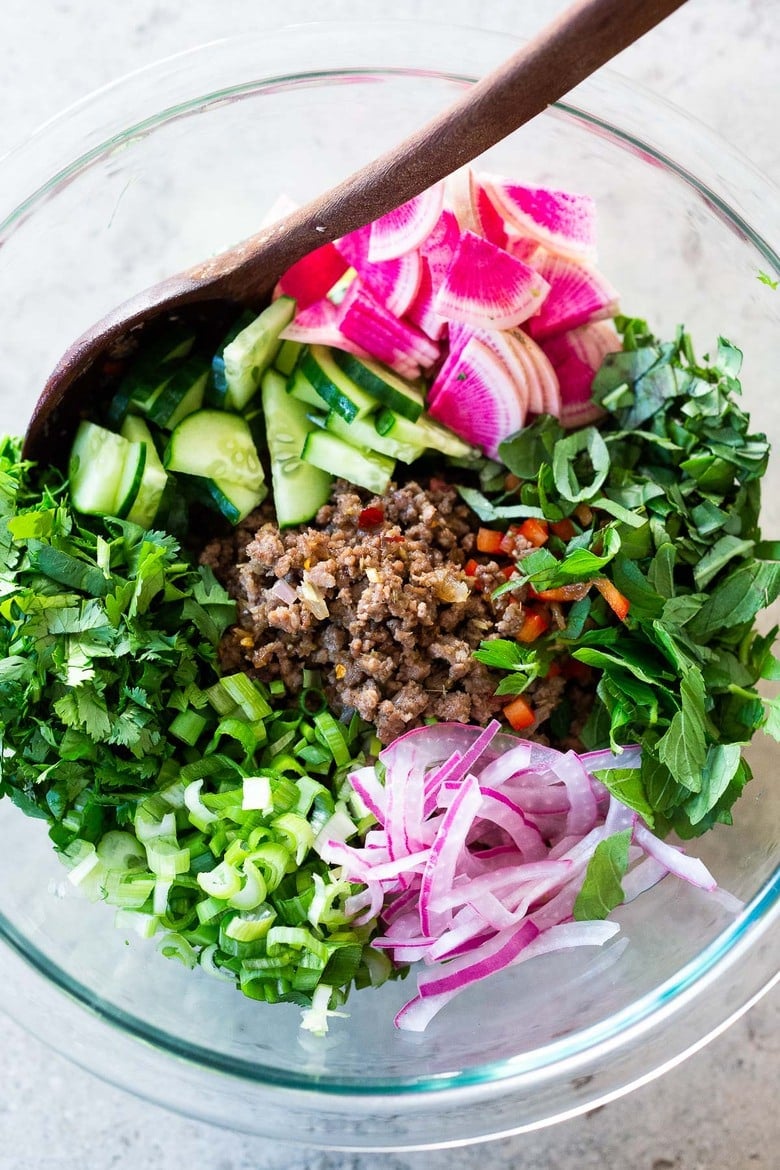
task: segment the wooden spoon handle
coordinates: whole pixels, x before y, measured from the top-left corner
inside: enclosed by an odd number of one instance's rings
[[[456,102],[408,138],[275,226],[234,249],[230,254],[235,260],[236,293],[247,296],[247,280],[257,283],[258,295],[268,291],[268,273],[276,277],[308,252],[351,231],[392,210],[486,151],[561,97],[678,8],[686,0],[578,0],[499,67],[468,89]],[[192,277],[216,276],[222,258],[192,270]],[[263,271],[252,272],[251,253],[261,242]],[[232,273],[223,271],[227,285],[232,284]]]

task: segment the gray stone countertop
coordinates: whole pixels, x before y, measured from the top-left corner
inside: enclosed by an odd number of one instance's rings
[[[777,1106],[780,1060],[779,998],[775,992],[686,1063],[611,1104],[546,1130],[458,1151],[367,1155],[328,1154],[249,1138],[185,1119],[141,1102],[73,1067],[0,1015],[0,1170],[66,1170],[84,1164],[95,1170],[198,1166],[210,1170],[359,1170],[489,1166],[517,1170],[771,1170],[780,1164],[780,1124]],[[3,67],[0,73],[0,154],[65,106],[116,77],[169,54],[249,27],[367,13],[405,19],[447,17],[448,21],[527,34],[566,5],[558,0],[417,0],[286,0],[281,14],[271,13],[267,0],[186,0],[136,0],[121,4],[95,0],[1,0],[0,21]],[[776,127],[780,102],[780,0],[690,0],[684,9],[619,58],[615,66],[700,118],[736,145],[775,181],[780,183],[780,137]]]

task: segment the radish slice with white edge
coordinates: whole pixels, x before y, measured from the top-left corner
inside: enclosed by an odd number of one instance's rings
[[[339,307],[339,329],[341,334],[393,369],[403,377],[413,379],[419,376],[421,366],[429,369],[439,357],[439,348],[434,342],[413,325],[400,320],[373,297],[370,292],[356,282],[352,283]]]
[[[497,175],[481,173],[476,178],[501,217],[519,233],[536,239],[552,252],[576,260],[596,260],[596,210],[594,200],[588,195],[552,189],[521,186]]]
[[[403,256],[378,263],[370,262],[369,255],[372,225],[366,225],[337,240],[334,245],[338,252],[358,274],[359,278],[379,303],[395,316],[401,317],[413,302],[419,289],[422,273],[421,257],[417,251],[412,251]]]
[[[477,337],[494,351],[504,364],[513,378],[527,413],[559,415],[561,407],[561,397],[556,373],[541,347],[522,330],[491,330],[473,327],[453,322],[449,330],[450,349],[441,371],[441,377],[444,382],[467,341],[472,337]],[[437,386],[435,382],[430,391],[430,402],[436,398]]]
[[[280,334],[280,339],[295,341],[306,344],[320,344],[345,350],[356,356],[364,359],[371,356],[366,350],[344,337],[339,328],[340,316],[339,308],[325,297],[299,312]]]
[[[605,320],[590,323],[543,340],[541,346],[556,372],[560,386],[561,404],[560,419],[565,427],[582,427],[603,417],[605,412],[592,398],[592,386],[594,377],[606,354],[622,350],[622,342],[611,321]]]
[[[504,219],[497,210],[479,181],[475,171],[469,171],[469,193],[473,217],[478,233],[489,241],[506,250],[508,235]]]
[[[433,305],[434,290],[430,265],[423,255],[421,258],[421,276],[418,290],[414,299],[404,315],[408,321],[415,325],[430,338],[435,341],[441,340],[447,332],[448,322],[435,311]]]
[[[491,329],[509,329],[525,321],[539,310],[550,290],[549,284],[537,271],[500,248],[470,231],[462,234],[448,269],[434,297],[434,310],[445,318]]]
[[[591,321],[613,317],[619,309],[619,295],[612,285],[596,270],[563,258],[546,253],[539,261],[535,261],[536,269],[550,285],[550,292],[541,305],[538,313],[528,320],[525,328],[532,337],[540,341],[555,334],[567,331]]]
[[[370,226],[370,236],[368,248],[368,260],[373,263],[395,259],[419,248],[431,233],[441,214],[444,201],[444,183],[435,184],[418,196],[376,220]]]
[[[374,296],[388,311],[399,318],[403,316],[413,303],[419,290],[422,277],[422,257],[415,251],[398,258],[378,263],[364,263],[357,269],[358,275]]]
[[[429,398],[429,414],[465,440],[482,448],[490,457],[496,457],[500,442],[523,428],[527,411],[516,382],[493,348],[476,337],[471,337],[443,380],[437,378]]]
[[[444,208],[434,228],[420,249],[421,255],[427,263],[431,273],[433,287],[437,288],[444,276],[451,262],[460,238],[461,230],[455,214],[452,210]]]
[[[510,332],[509,342],[515,352],[518,361],[524,369],[528,393],[528,411],[532,414],[548,414],[559,417],[562,406],[558,376],[542,348],[521,329]]]

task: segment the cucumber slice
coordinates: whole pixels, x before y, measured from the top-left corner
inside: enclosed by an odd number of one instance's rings
[[[128,415],[125,419],[121,429],[121,435],[129,441],[143,443],[146,448],[146,459],[141,482],[135,499],[127,514],[127,519],[145,528],[150,528],[156,518],[168,478],[156,449],[152,435],[145,421],[138,416]]]
[[[224,381],[226,385],[225,394],[225,405],[235,409],[243,409],[259,388],[262,375],[274,360],[280,345],[279,335],[295,314],[295,301],[288,297],[280,297],[270,305],[250,324],[225,346],[222,355]]]
[[[331,476],[327,471],[301,460],[301,453],[308,434],[316,428],[307,416],[306,404],[291,397],[287,391],[284,378],[277,371],[268,370],[262,380],[261,395],[266,424],[266,435],[271,461],[271,474],[274,502],[279,528],[305,523],[312,518],[330,496]]]
[[[223,480],[208,479],[203,482],[210,503],[215,506],[232,525],[237,524],[258,507],[263,501],[267,494],[267,487],[264,483],[256,490],[248,489],[244,486]]]
[[[392,435],[381,435],[376,428],[374,416],[347,422],[332,410],[327,416],[325,422],[325,429],[337,435],[353,445],[375,451],[406,463],[411,463],[423,454],[424,446],[415,446],[405,442]]]
[[[249,426],[241,416],[231,413],[207,409],[195,412],[184,418],[173,431],[165,451],[163,462],[166,469],[237,485],[258,493],[264,483],[264,475]]]
[[[287,377],[292,373],[301,355],[303,348],[303,343],[291,340],[284,340],[281,344],[273,364],[275,369]]]
[[[115,515],[121,518],[128,518],[141,489],[147,456],[147,448],[145,443],[132,442],[128,451],[118,486]]]
[[[167,324],[163,333],[141,345],[109,406],[107,418],[111,426],[118,427],[127,413],[131,400],[144,401],[153,398],[170,375],[170,364],[189,355],[196,340],[194,330],[180,322],[172,322]]]
[[[242,331],[255,321],[256,314],[246,309],[241,315],[225,336],[212,360],[212,367],[211,376],[206,392],[206,399],[209,404],[224,409],[228,385],[225,373],[224,350]]]
[[[299,368],[301,372],[323,401],[333,410],[350,422],[357,418],[363,417],[376,409],[377,402],[374,397],[362,389],[341,370],[334,360],[335,351],[320,345],[311,345],[302,356]]]
[[[381,364],[368,359],[360,359],[349,353],[335,349],[332,351],[334,360],[340,369],[358,386],[380,403],[411,421],[417,420],[423,412],[424,398],[420,390],[404,380]]]
[[[82,513],[98,515],[116,515],[117,500],[123,480],[125,464],[133,446],[129,441],[111,431],[96,424],[83,421],[79,425],[70,453],[68,469],[68,477],[71,499],[74,508]]]
[[[338,436],[326,430],[317,429],[310,432],[306,438],[302,453],[303,460],[379,495],[384,494],[392,477],[395,462],[386,455],[353,447]]]
[[[143,413],[159,426],[172,431],[185,416],[201,408],[210,374],[210,365],[198,357],[192,357],[177,367],[150,401],[139,405]]]
[[[286,386],[288,394],[295,399],[315,408],[321,410],[325,404],[323,399],[308,379],[300,367],[293,371],[288,380]]]
[[[479,457],[480,451],[465,442],[447,428],[425,415],[413,422],[388,409],[382,409],[377,413],[375,423],[377,431],[384,437],[396,439],[400,443],[415,444],[453,458],[465,459]]]

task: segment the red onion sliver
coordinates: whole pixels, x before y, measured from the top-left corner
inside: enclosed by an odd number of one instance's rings
[[[717,887],[717,883],[701,860],[685,854],[679,849],[659,839],[643,825],[637,824],[634,830],[634,839],[645,851],[649,856],[653,857],[666,867],[668,871],[703,889],[713,890]]]

